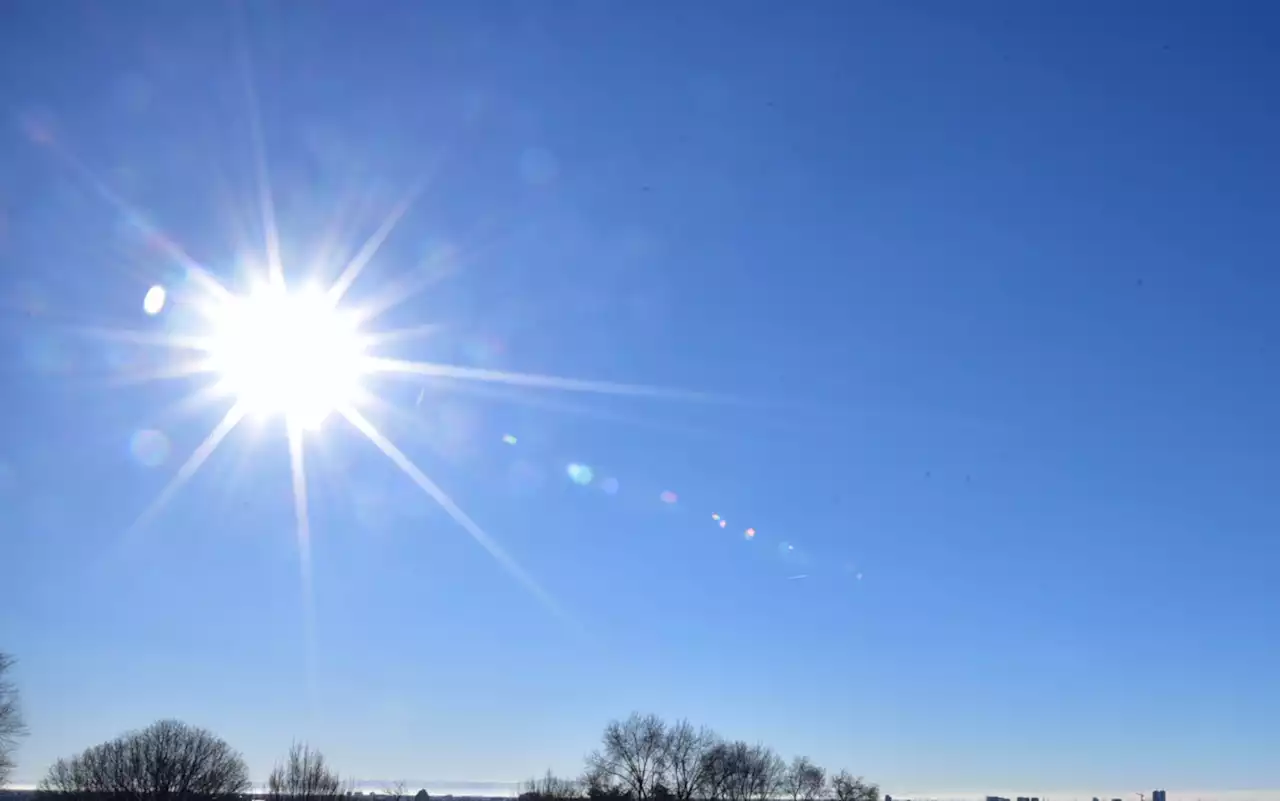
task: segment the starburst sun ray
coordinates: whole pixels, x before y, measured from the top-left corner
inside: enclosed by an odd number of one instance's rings
[[[280,243],[274,204],[274,197],[270,182],[263,124],[247,33],[244,27],[243,10],[237,7],[238,14],[234,17],[237,24],[239,65],[246,101],[258,200],[262,221],[262,230],[265,241],[268,278],[273,285],[284,286],[284,279]]]
[[[85,326],[75,329],[80,333],[100,339],[124,343],[155,346],[177,350],[186,350],[207,351],[212,343],[211,337],[205,336],[181,335],[176,333]]]
[[[146,527],[165,506],[185,483],[190,480],[219,445],[244,417],[246,409],[239,403],[235,403],[201,443],[195,449],[158,495],[133,524],[131,531],[138,531]]]
[[[212,368],[207,359],[187,360],[154,368],[124,371],[119,372],[109,378],[108,383],[117,386],[135,385],[137,384],[188,378],[205,373],[211,372]]]
[[[291,480],[294,505],[301,585],[300,589],[304,618],[304,646],[306,650],[307,684],[314,690],[316,658],[315,617],[311,557],[311,531],[304,457],[303,430],[295,424],[288,424],[287,436],[289,448]]]
[[[482,547],[514,578],[529,591],[559,619],[571,620],[553,597],[464,511],[454,502],[450,496],[424,473],[365,417],[353,407],[348,406],[338,410],[346,419],[399,468],[421,489],[438,504]]]
[[[395,206],[375,231],[365,242],[357,253],[348,263],[328,291],[330,301],[335,304],[343,297],[368,263],[375,255],[414,202],[425,188],[427,182],[425,178],[416,183]]]
[[[551,375],[514,372],[422,361],[412,361],[388,358],[371,357],[366,360],[366,370],[371,373],[406,374],[427,377],[506,384],[515,386],[576,392],[648,397],[690,401],[729,402],[731,397],[708,393],[644,385],[570,378]]]

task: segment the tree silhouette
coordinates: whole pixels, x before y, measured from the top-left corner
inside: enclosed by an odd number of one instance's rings
[[[42,792],[98,801],[138,801],[142,799],[164,799],[168,801],[235,801],[250,788],[247,768],[241,756],[224,741],[205,730],[174,720],[161,720],[144,729],[123,734],[115,739],[87,749],[78,756],[57,760],[39,787]]]
[[[828,778],[825,770],[802,755],[787,764],[773,748],[740,740],[726,741],[706,727],[696,728],[685,719],[669,725],[658,716],[633,713],[627,719],[609,721],[601,737],[601,747],[586,757],[586,770],[580,779],[560,778],[550,771],[519,786],[518,801],[842,801],[881,801],[880,787],[844,770]],[[78,801],[244,801],[250,786],[244,760],[224,742],[208,732],[177,721],[162,720],[141,731],[130,732],[54,764],[39,787],[42,792],[63,795]],[[293,744],[285,761],[275,766],[267,779],[267,801],[350,801],[349,784],[328,766],[322,753],[305,744]],[[8,755],[23,731],[16,690],[3,679],[13,660],[0,653],[0,765],[5,779],[11,766]],[[409,801],[404,782],[393,782],[383,788],[383,801]],[[411,801],[432,801],[424,788]]]
[[[634,713],[625,721],[610,721],[602,736],[602,748],[587,756],[588,774],[614,781],[626,792],[639,801],[648,801],[651,797],[653,786],[660,781],[664,768],[666,729],[665,723],[658,716]]]
[[[682,720],[666,728],[662,745],[663,756],[662,760],[663,774],[662,783],[676,801],[689,801],[702,789],[705,753],[718,742],[718,738],[709,728],[696,729],[686,720]]]
[[[542,778],[531,779],[521,784],[518,789],[518,801],[565,801],[584,798],[584,789],[582,783],[578,780],[563,778],[555,775],[549,769]]]
[[[598,769],[589,766],[581,781],[588,799],[592,801],[634,801],[634,796],[612,776]]]
[[[334,801],[343,794],[343,783],[338,774],[329,768],[322,753],[305,744],[295,744],[291,748],[285,763],[276,765],[268,778],[268,800],[273,801]]]
[[[19,703],[19,694],[17,688],[7,677],[14,662],[14,658],[0,651],[0,788],[6,784],[15,765],[12,756],[17,747],[19,741],[26,733]]]
[[[701,797],[707,801],[723,801],[729,797],[730,786],[736,771],[733,745],[723,741],[717,741],[709,746],[701,757],[700,782],[699,790]]]
[[[824,769],[811,762],[807,757],[797,756],[792,761],[783,779],[783,791],[793,801],[815,801],[824,797],[826,789],[826,774]]]
[[[832,793],[836,801],[880,801],[880,790],[877,784],[865,782],[862,777],[854,777],[847,771],[842,770],[839,774],[832,777],[831,782]]]
[[[407,799],[406,792],[406,782],[402,781],[396,781],[389,784],[383,788],[383,797],[389,801],[403,801]]]

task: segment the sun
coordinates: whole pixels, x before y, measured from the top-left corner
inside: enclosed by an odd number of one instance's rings
[[[251,280],[249,292],[234,292],[151,219],[153,215],[129,202],[54,136],[31,136],[85,182],[161,255],[173,279],[171,287],[158,283],[148,289],[140,308],[156,324],[166,310],[186,305],[185,313],[170,319],[183,330],[100,328],[91,331],[105,339],[166,348],[174,359],[155,369],[127,375],[129,381],[196,380],[199,384],[177,407],[188,410],[214,402],[229,401],[221,418],[192,450],[126,532],[131,540],[148,527],[247,416],[282,419],[285,430],[304,608],[312,618],[310,554],[311,529],[306,466],[307,440],[318,441],[330,432],[315,432],[332,416],[348,424],[454,520],[466,534],[559,619],[574,623],[554,597],[365,414],[399,410],[373,386],[373,378],[413,382],[421,399],[425,384],[436,381],[441,389],[464,382],[498,384],[524,389],[709,402],[731,400],[708,393],[375,355],[390,342],[406,343],[420,336],[435,336],[442,326],[430,321],[404,328],[386,328],[385,314],[427,287],[442,271],[410,268],[354,306],[344,297],[424,190],[439,165],[428,166],[362,244],[340,242],[334,232],[325,232],[326,253],[350,250],[353,254],[329,285],[291,288],[286,276],[259,110],[246,46],[241,47],[263,246],[238,249],[239,272]],[[335,266],[322,258],[307,281],[319,281]],[[316,647],[308,632],[308,650]]]
[[[316,430],[332,412],[354,405],[361,393],[361,380],[368,370],[364,342],[354,315],[344,313],[327,294],[311,288],[291,291],[279,282],[260,284],[244,296],[228,295],[210,311],[211,332],[208,341],[209,368],[217,376],[218,389],[233,397],[243,412],[255,416],[282,416],[291,428]]]

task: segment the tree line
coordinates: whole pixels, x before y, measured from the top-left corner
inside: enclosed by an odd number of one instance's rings
[[[548,774],[524,783],[518,801],[566,801],[583,798],[610,801],[881,801],[878,786],[844,770],[828,777],[827,771],[802,755],[788,762],[769,746],[725,739],[707,727],[697,728],[685,719],[670,724],[657,715],[633,713],[628,719],[611,721],[602,734],[600,747],[588,754],[583,775],[575,780]]]
[[[725,739],[706,727],[696,728],[686,720],[668,723],[656,715],[635,714],[606,724],[599,747],[586,756],[583,775],[571,779],[550,773],[521,784],[518,801],[864,801],[880,801],[879,787],[843,770],[833,775],[807,758],[799,755],[788,762],[769,746]],[[39,785],[39,795],[51,801],[243,801],[253,789],[243,756],[209,731],[174,720],[162,720],[54,762]],[[332,769],[321,752],[306,744],[295,744],[267,777],[266,796],[270,801],[348,801],[354,786]],[[14,660],[0,652],[0,787],[5,784],[14,765],[12,755],[25,731],[16,688],[6,678]],[[403,782],[387,787],[388,801],[408,800]],[[425,789],[414,795],[414,801],[431,801]]]
[[[243,801],[252,791],[248,768],[241,754],[207,730],[174,720],[161,720],[143,729],[129,732],[54,763],[38,787],[38,797],[71,801]],[[350,794],[350,785],[330,768],[321,752],[305,744],[293,744],[285,759],[274,767],[267,779],[266,797],[272,801],[337,801]],[[425,792],[418,801],[428,801]]]

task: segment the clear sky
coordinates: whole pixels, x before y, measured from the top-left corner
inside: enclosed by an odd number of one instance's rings
[[[322,3],[32,2],[5,3],[0,49],[5,125],[0,138],[0,409],[0,647],[15,654],[30,730],[16,778],[34,782],[53,759],[164,716],[208,727],[242,750],[259,779],[295,738],[311,740],[347,775],[453,782],[515,780],[547,768],[576,773],[606,720],[637,709],[690,720],[869,776],[895,792],[1280,788],[1276,455],[1280,80],[1277,15],[1268,4],[1046,2]],[[306,440],[313,576],[309,602],[300,577],[287,440],[279,419],[242,423],[145,527],[132,526],[226,411],[228,402],[185,403],[210,377],[144,381],[176,355],[107,333],[181,330],[190,274],[160,242],[172,240],[229,287],[266,256],[255,154],[264,153],[286,277],[331,279],[423,175],[424,188],[346,296],[354,307],[397,298],[371,329],[435,328],[385,345],[398,358],[716,393],[733,402],[546,391],[487,383],[379,376],[367,415],[555,600],[558,617],[361,434],[336,415]],[[164,285],[173,301],[154,317],[142,311],[149,286]]]

